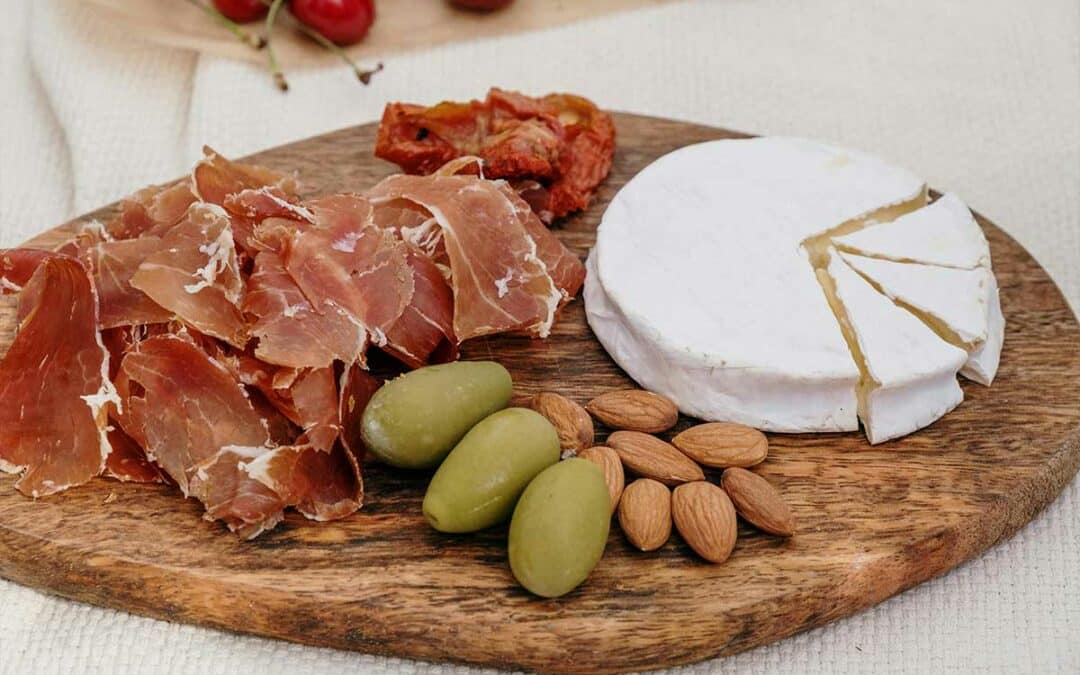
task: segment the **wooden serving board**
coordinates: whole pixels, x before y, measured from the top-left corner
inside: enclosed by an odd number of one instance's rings
[[[471,536],[442,536],[425,525],[420,506],[427,475],[369,468],[367,504],[359,514],[340,522],[319,525],[292,514],[280,528],[248,543],[201,519],[201,506],[166,487],[135,486],[103,480],[34,503],[15,492],[11,477],[0,478],[0,576],[62,596],[154,617],[312,644],[420,659],[553,671],[650,669],[692,662],[759,646],[851,614],[952,568],[1014,533],[1056,496],[1080,465],[1080,327],[1058,289],[1026,251],[994,225],[979,219],[988,234],[1008,325],[1001,370],[991,389],[963,381],[966,401],[929,429],[872,449],[861,434],[771,435],[771,457],[758,471],[780,487],[799,519],[798,535],[786,541],[743,527],[732,559],[720,566],[703,563],[675,535],[660,552],[639,554],[613,526],[605,557],[582,588],[556,601],[535,598],[516,585],[506,564],[505,527]],[[520,402],[539,390],[555,390],[580,401],[631,383],[591,336],[579,301],[572,303],[547,341],[502,337],[468,343],[464,358],[496,358],[513,372]],[[368,124],[263,152],[252,159],[278,169],[297,170],[312,193],[363,189],[395,168],[372,157],[374,127]],[[617,189],[654,158],[684,144],[738,135],[724,130],[631,115],[618,115],[619,146],[613,170],[594,205],[559,229],[561,239],[584,257],[603,209]],[[67,235],[64,225],[33,240],[35,245],[56,244]],[[13,319],[10,302],[0,318],[9,342]]]

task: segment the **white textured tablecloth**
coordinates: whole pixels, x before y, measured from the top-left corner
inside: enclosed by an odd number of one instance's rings
[[[39,230],[187,169],[207,142],[226,154],[240,154],[376,118],[387,100],[427,101],[479,96],[492,84],[538,93],[554,90],[580,91],[605,107],[685,119],[754,132],[807,135],[865,149],[913,169],[937,188],[956,191],[1024,244],[1062,286],[1074,308],[1080,307],[1080,3],[1076,0],[979,0],[886,2],[882,0],[710,1],[671,5],[538,33],[392,57],[370,88],[361,88],[344,69],[290,73],[293,91],[283,97],[255,67],[147,45],[103,22],[77,0],[7,0],[0,28],[0,75],[5,94],[0,105],[0,245],[13,245]],[[762,649],[686,669],[690,672],[1080,672],[1080,492],[1075,481],[1056,502],[1017,535],[964,567],[852,618]],[[311,648],[166,623],[63,601],[0,580],[0,672],[445,673],[453,668]]]

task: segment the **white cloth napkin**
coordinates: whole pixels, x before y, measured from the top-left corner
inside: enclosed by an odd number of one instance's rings
[[[37,231],[189,168],[205,142],[232,156],[377,118],[386,100],[432,101],[480,96],[491,84],[538,93],[556,90],[581,92],[607,107],[708,123],[754,132],[814,136],[877,153],[926,177],[935,188],[952,190],[1006,229],[1035,255],[1064,289],[1074,308],[1080,307],[1080,5],[1074,0],[1017,3],[1001,0],[912,1],[895,4],[884,0],[702,1],[671,5],[538,33],[394,56],[369,88],[360,87],[345,69],[290,72],[292,92],[281,96],[257,67],[149,45],[107,24],[77,0],[13,0],[0,24],[0,74],[7,94],[0,110],[0,245],[14,245]],[[1013,538],[968,565],[861,614],[766,648],[688,668],[686,672],[1079,672],[1080,657],[1080,490],[1074,482],[1050,508]],[[0,672],[388,672],[448,672],[456,668],[310,648],[162,622],[60,600],[0,581]]]

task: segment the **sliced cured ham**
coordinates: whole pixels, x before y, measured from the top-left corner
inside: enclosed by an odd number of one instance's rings
[[[270,185],[258,188],[249,188],[236,193],[227,195],[224,199],[224,206],[232,216],[233,235],[238,248],[253,257],[259,251],[267,248],[265,241],[261,241],[258,232],[263,223],[272,218],[282,229],[282,239],[289,239],[294,232],[311,224],[315,220],[312,213],[279,188]],[[281,250],[281,242],[276,242],[269,250]]]
[[[553,254],[548,244],[542,250],[520,218],[520,200],[512,201],[498,182],[463,175],[422,177],[398,175],[387,178],[371,190],[370,197],[377,202],[406,199],[421,205],[433,214],[441,228],[450,264],[454,299],[454,334],[462,341],[480,336],[511,331],[525,331],[542,338],[548,335],[557,310],[568,298],[570,290],[557,286],[539,253]],[[563,260],[560,243],[556,265]],[[571,285],[575,293],[580,282]]]
[[[363,412],[371,398],[383,383],[356,363],[345,369],[341,377],[339,409],[339,418],[341,422],[341,441],[345,448],[356,458],[362,459],[366,452],[361,436],[361,421]]]
[[[51,258],[56,257],[56,253],[45,250],[26,248],[16,248],[14,249],[0,249],[0,293],[7,294],[21,292],[44,261]]]
[[[412,273],[414,290],[411,300],[400,316],[386,331],[386,344],[381,348],[413,369],[428,363],[440,363],[457,359],[458,341],[454,334],[453,319],[453,297],[450,287],[434,262],[414,251],[407,253],[407,261]]]
[[[536,244],[536,255],[544,264],[556,287],[563,293],[564,301],[574,297],[580,289],[584,281],[586,270],[580,259],[564,245],[540,220],[532,211],[525,199],[505,182],[496,181],[495,185],[511,204],[518,221]]]
[[[284,262],[278,254],[264,250],[256,256],[252,273],[248,280],[243,306],[244,312],[255,318],[249,332],[258,340],[255,355],[264,362],[295,368],[322,368],[330,366],[336,360],[348,363],[363,359],[367,341],[367,332],[364,326],[347,315],[343,309],[324,305],[318,312],[286,270]]]
[[[119,215],[107,224],[105,229],[112,239],[132,239],[147,234],[161,234],[179,221],[197,198],[193,192],[191,180],[184,180],[169,186],[153,186],[143,189],[121,202],[121,209]]]
[[[246,539],[251,539],[279,524],[284,517],[285,502],[277,492],[251,477],[246,468],[245,464],[270,452],[266,447],[227,446],[194,466],[190,483],[191,493],[206,506],[205,520],[222,520],[230,529]]]
[[[138,443],[118,427],[111,427],[108,431],[108,438],[111,448],[104,470],[104,475],[122,482],[151,483],[162,483],[166,481],[156,465],[147,458],[145,452]]]
[[[273,186],[288,198],[297,195],[298,187],[296,177],[270,170],[260,166],[231,161],[223,157],[208,147],[203,147],[204,157],[193,169],[191,178],[195,195],[203,201],[225,207],[226,198],[246,190]]]
[[[336,379],[332,368],[301,370],[288,379],[277,378],[281,386],[275,386],[271,402],[286,416],[303,431],[298,441],[321,450],[329,450],[340,434],[340,423],[338,413],[338,392]]]
[[[372,195],[342,194],[301,201],[294,177],[230,161],[209,150],[189,179],[168,186],[147,188],[124,201],[117,216],[103,225],[91,219],[75,226],[70,239],[55,250],[0,249],[0,293],[19,293],[19,332],[0,366],[0,470],[23,473],[16,486],[29,496],[44,496],[101,475],[120,481],[174,485],[206,506],[206,515],[248,539],[278,525],[289,507],[316,521],[349,516],[363,505],[361,416],[382,381],[367,372],[367,348],[372,345],[411,368],[457,358],[460,339],[510,330],[546,336],[557,311],[581,286],[581,264],[545,227],[509,183],[484,180],[476,157],[455,158],[432,177],[395,177],[378,186]],[[507,135],[507,147],[528,142],[531,132],[527,124]]]
[[[267,218],[283,218],[310,223],[316,221],[313,213],[280,188],[273,185],[244,189],[238,192],[227,194],[223,200],[223,206],[231,213],[259,222]]]
[[[100,305],[100,327],[105,328],[166,322],[173,318],[173,314],[153,300],[147,294],[131,285],[131,281],[142,263],[162,250],[162,239],[152,236],[145,236],[137,239],[100,242],[89,248],[83,255],[93,272]]]
[[[386,345],[386,333],[398,319],[412,298],[414,290],[413,274],[407,260],[408,249],[393,232],[372,226],[371,207],[367,200],[359,196],[341,195],[306,203],[315,214],[318,227],[297,233],[291,243],[286,260],[286,269],[316,310],[324,313],[341,312],[366,329],[375,345]]]
[[[91,278],[81,263],[67,256],[45,257],[29,279],[20,298],[20,323],[16,336],[0,364],[0,470],[22,474],[15,487],[27,496],[43,497],[83,483],[101,473],[111,449],[106,435],[108,403],[118,400],[109,379],[109,355],[97,332],[97,303]],[[25,261],[21,254],[7,253],[4,259]]]
[[[244,285],[241,275],[228,215],[222,208],[211,204],[200,203],[191,206],[181,221],[166,233],[161,242],[160,250],[141,263],[130,281],[131,286],[143,292],[159,305],[200,331],[242,348],[247,341],[246,326],[240,310]]]
[[[125,386],[129,393],[126,402],[134,422],[124,427],[135,440],[144,440],[147,456],[158,464],[177,484],[185,495],[189,494],[190,479],[197,465],[215,455],[222,448],[228,445],[263,447],[269,443],[268,431],[233,374],[191,341],[175,335],[158,335],[142,341],[127,353],[121,365],[121,377],[137,387]],[[133,434],[130,425],[138,430]]]
[[[283,501],[310,519],[320,521],[340,519],[357,511],[363,504],[363,484],[357,460],[339,444],[327,451],[308,446],[299,445],[279,448],[261,455],[245,464],[245,469],[249,475],[282,497]]]

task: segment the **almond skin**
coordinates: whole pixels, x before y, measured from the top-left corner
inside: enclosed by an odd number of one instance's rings
[[[645,433],[633,431],[616,431],[609,436],[607,444],[614,449],[626,467],[640,476],[656,480],[666,485],[672,486],[687,482],[704,480],[704,475],[700,466],[695,463],[667,442]]]
[[[789,537],[795,533],[795,523],[794,516],[776,488],[761,476],[741,468],[729,468],[724,471],[721,478],[722,487],[731,499],[738,514],[755,526],[764,531],[778,536]]]
[[[593,446],[578,453],[578,457],[585,459],[598,465],[603,473],[611,501],[611,511],[613,514],[620,501],[621,497],[624,491],[625,481],[625,475],[622,463],[618,455],[612,448],[604,446]]]
[[[575,402],[559,394],[551,392],[541,392],[533,397],[531,404],[532,409],[548,419],[556,430],[564,456],[576,454],[580,451],[593,445],[594,441],[594,427],[592,419],[584,408]]]
[[[700,556],[709,562],[722,563],[730,556],[737,540],[737,523],[736,512],[728,495],[716,485],[702,481],[679,485],[672,494],[672,515],[675,526],[686,543]]]
[[[639,478],[626,487],[619,504],[618,515],[620,525],[625,535],[632,545],[642,551],[654,551],[663,546],[669,539],[672,528],[671,493],[670,489],[657,481],[646,478]]]
[[[763,433],[750,427],[732,423],[715,422],[694,426],[676,435],[672,440],[672,444],[698,463],[708,467],[720,468],[735,467],[750,467],[761,463],[766,459],[768,452],[768,440]]]
[[[611,429],[638,431],[648,433],[657,433],[670,429],[678,422],[678,408],[672,401],[660,395],[643,390],[630,389],[609,392],[596,397],[586,405],[586,410]]]

